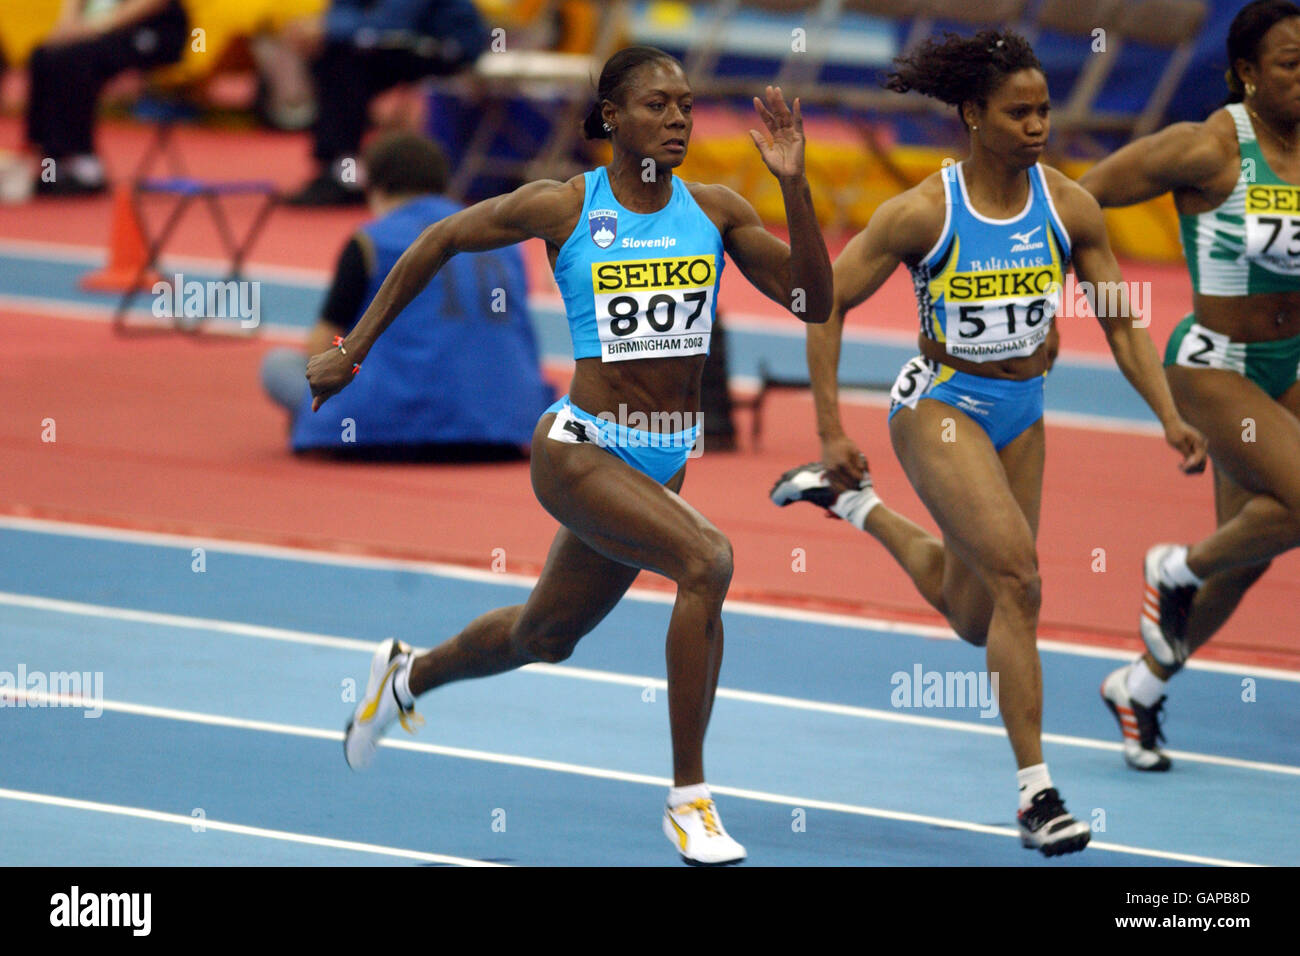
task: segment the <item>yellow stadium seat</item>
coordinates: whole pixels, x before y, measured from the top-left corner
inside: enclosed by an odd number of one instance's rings
[[[15,3],[0,3],[0,48],[3,52],[6,63],[13,67],[25,64],[31,52],[49,33],[57,20],[62,0],[25,0]]]
[[[165,86],[182,86],[201,81],[214,73],[233,41],[265,31],[276,31],[294,19],[323,15],[328,5],[328,0],[183,0],[191,22],[191,36],[181,61],[174,65],[153,72],[151,79]]]

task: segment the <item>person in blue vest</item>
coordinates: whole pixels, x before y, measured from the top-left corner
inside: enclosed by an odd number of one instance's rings
[[[377,218],[359,229],[343,249],[317,325],[308,334],[307,351],[279,350],[268,354],[262,369],[266,391],[293,415],[291,442],[294,452],[317,451],[355,457],[416,459],[518,457],[531,440],[536,419],[555,396],[540,374],[537,346],[526,303],[527,287],[523,260],[517,246],[464,256],[449,264],[411,303],[412,317],[376,346],[367,358],[367,373],[331,406],[330,415],[310,415],[311,395],[304,377],[308,355],[327,349],[336,336],[348,336],[402,253],[423,231],[463,208],[440,194],[447,177],[447,163],[434,142],[412,133],[397,133],[377,141],[367,152],[369,203]]]
[[[806,322],[825,322],[832,302],[831,267],[804,170],[804,137],[798,99],[790,110],[777,87],[753,100],[765,132],[750,131],[762,160],[781,185],[791,245],[769,233],[748,201],[724,186],[684,182],[673,173],[685,158],[694,122],[692,90],[677,59],[652,47],[631,47],[614,54],[601,70],[596,102],[583,125],[587,138],[611,140],[611,162],[564,182],[541,180],[473,206],[424,231],[401,258],[359,323],[339,345],[311,358],[307,371],[318,409],[348,385],[372,374],[370,359],[395,331],[417,319],[403,314],[428,283],[468,254],[536,237],[545,241],[570,324],[576,362],[570,393],[543,413],[533,434],[531,482],[539,502],[561,525],[528,603],[489,611],[439,647],[418,655],[402,641],[385,640],[372,659],[369,681],[345,735],[345,758],[355,770],[369,764],[386,729],[396,722],[415,730],[414,698],[447,682],[502,673],[536,661],[559,662],[614,608],[643,568],[662,574],[678,585],[666,646],[673,775],[661,829],[687,864],[722,865],[742,862],[746,849],[726,833],[704,777],[703,742],[713,705],[723,650],[722,606],[732,575],[732,549],[726,537],[678,494],[699,433],[701,377],[711,338],[724,251],[756,288]],[[499,387],[502,374],[484,374],[475,394]]]

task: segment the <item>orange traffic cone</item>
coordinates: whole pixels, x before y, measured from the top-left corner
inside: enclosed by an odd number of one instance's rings
[[[146,270],[142,276],[139,272],[148,260],[148,247],[132,200],[131,187],[119,184],[114,191],[112,219],[109,242],[109,262],[103,269],[84,275],[79,283],[84,290],[123,293],[137,289],[150,289],[162,279],[154,270]]]

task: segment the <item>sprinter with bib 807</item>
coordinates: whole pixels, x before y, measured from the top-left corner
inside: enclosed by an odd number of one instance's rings
[[[723,652],[721,610],[732,572],[731,546],[723,534],[678,495],[697,434],[701,373],[709,345],[724,250],[757,288],[807,322],[825,322],[831,307],[831,269],[804,174],[804,140],[798,99],[789,110],[779,89],[767,88],[765,101],[753,100],[767,132],[750,131],[764,162],[782,187],[792,245],[769,234],[748,202],[724,186],[684,183],[671,172],[684,160],[692,128],[692,93],[678,61],[655,48],[632,47],[611,56],[600,76],[597,102],[583,128],[589,138],[608,137],[614,149],[611,164],[564,182],[540,181],[466,209],[430,227],[399,260],[362,319],[339,347],[313,357],[307,371],[317,405],[345,386],[371,345],[452,254],[507,246],[532,237],[544,238],[571,326],[576,365],[570,393],[543,415],[533,436],[531,471],[534,490],[543,506],[562,524],[528,603],[488,612],[439,647],[417,656],[401,641],[384,641],[372,661],[369,684],[345,735],[345,755],[354,769],[368,764],[384,731],[395,719],[411,730],[415,696],[451,681],[500,673],[537,661],[561,661],[612,610],[642,568],[666,575],[678,588],[667,637],[667,666],[674,773],[662,829],[688,864],[725,864],[743,861],[746,852],[724,830],[704,778],[702,750]]]

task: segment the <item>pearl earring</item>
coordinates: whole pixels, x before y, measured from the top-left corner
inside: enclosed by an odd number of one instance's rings
[[[605,132],[612,132],[612,128],[609,123],[603,123],[603,128]]]

